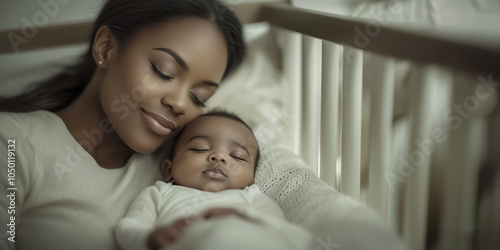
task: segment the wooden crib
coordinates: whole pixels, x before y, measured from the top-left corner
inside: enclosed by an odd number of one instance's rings
[[[342,193],[368,204],[397,231],[412,250],[429,249],[493,249],[498,246],[500,201],[499,160],[498,154],[499,134],[494,128],[500,124],[500,115],[497,102],[500,76],[500,44],[473,40],[460,36],[391,26],[372,20],[364,20],[294,8],[288,3],[239,3],[233,8],[244,23],[268,22],[281,37],[282,71],[289,83],[287,113],[294,119],[285,128],[295,150],[321,179]],[[23,46],[23,51],[86,42],[92,23],[85,23],[40,27],[37,35]],[[0,31],[0,53],[16,53],[7,38],[11,31]]]

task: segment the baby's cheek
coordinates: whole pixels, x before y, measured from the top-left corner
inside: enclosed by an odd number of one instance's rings
[[[253,170],[251,171],[250,171],[246,169],[241,169],[239,174],[238,177],[239,178],[234,178],[233,181],[232,185],[234,186],[233,188],[241,189],[252,184],[253,184],[254,180]]]

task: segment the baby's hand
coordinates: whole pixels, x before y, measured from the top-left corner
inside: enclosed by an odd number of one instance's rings
[[[147,240],[147,245],[150,250],[155,250],[160,249],[164,247],[177,241],[182,235],[185,229],[192,223],[197,219],[194,217],[185,217],[187,218],[182,218],[166,226],[160,227],[154,230],[149,236]]]

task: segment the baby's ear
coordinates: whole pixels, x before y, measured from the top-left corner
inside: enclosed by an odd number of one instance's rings
[[[172,163],[170,159],[164,159],[162,163],[162,171],[164,179],[165,182],[169,182],[171,181],[173,177],[172,176]]]

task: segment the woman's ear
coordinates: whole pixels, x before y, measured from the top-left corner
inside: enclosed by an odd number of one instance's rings
[[[164,179],[165,182],[169,182],[173,180],[172,171],[172,164],[171,160],[167,159],[164,159],[162,163],[162,171]]]
[[[118,41],[107,26],[101,26],[96,33],[93,44],[92,51],[97,67],[104,69],[106,68],[109,61],[112,57],[118,50]]]

